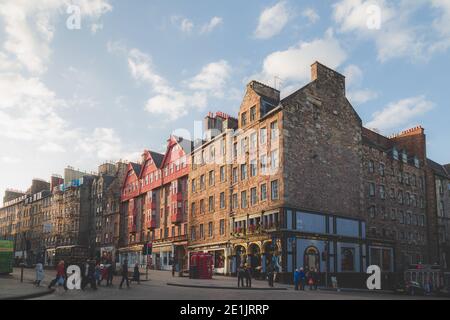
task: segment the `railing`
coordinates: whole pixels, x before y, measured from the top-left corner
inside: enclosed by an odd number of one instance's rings
[[[174,223],[178,223],[182,222],[183,218],[183,213],[182,215],[181,209],[177,209],[175,213],[171,215],[171,222]]]
[[[180,192],[179,192],[175,194],[172,194],[172,202],[181,202],[183,199],[183,194]]]

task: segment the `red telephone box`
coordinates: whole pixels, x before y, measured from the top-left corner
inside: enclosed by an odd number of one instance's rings
[[[193,253],[190,258],[190,277],[194,279],[212,279],[213,273],[213,256],[209,254],[205,253]]]

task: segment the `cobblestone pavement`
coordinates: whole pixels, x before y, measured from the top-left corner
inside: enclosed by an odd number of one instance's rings
[[[22,297],[31,295],[40,294],[44,294],[48,292],[47,285],[43,284],[41,287],[37,288],[34,284],[35,275],[34,270],[24,269],[24,277],[23,282],[20,282],[20,269],[15,269],[13,274],[9,275],[4,275],[0,276],[0,300],[10,298]],[[49,279],[47,276],[47,280]]]

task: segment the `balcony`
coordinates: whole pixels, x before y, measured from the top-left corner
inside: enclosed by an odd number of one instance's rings
[[[136,233],[137,231],[137,227],[134,223],[129,229],[130,229],[130,233]]]
[[[172,194],[172,202],[182,202],[183,198],[183,194],[180,192],[179,192],[175,194]]]
[[[181,223],[183,220],[183,215],[181,211],[181,209],[177,209],[175,213],[171,215],[171,222],[175,224],[177,223]]]
[[[156,222],[155,218],[150,219],[152,220],[147,221],[146,226],[147,228],[152,230],[156,229]]]
[[[148,202],[146,205],[146,209],[149,210],[156,210],[156,202],[154,201],[150,201],[152,202]]]

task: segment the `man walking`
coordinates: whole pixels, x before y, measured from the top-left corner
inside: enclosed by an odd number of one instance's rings
[[[122,265],[122,278],[119,289],[122,289],[123,284],[126,280],[127,288],[130,288],[128,274],[128,261],[129,260],[125,259]]]
[[[306,275],[303,268],[301,268],[299,273],[300,281],[300,290],[304,291],[305,290],[306,282]]]
[[[269,287],[274,287],[274,272],[273,267],[271,264],[268,268],[267,276],[268,280]]]
[[[247,265],[245,265],[245,275],[246,283],[246,287],[251,288],[252,284],[252,275],[250,267]]]
[[[294,273],[294,281],[295,291],[298,291],[299,290],[300,278],[300,272],[297,268]]]
[[[244,270],[242,266],[239,266],[237,271],[238,281],[238,288],[243,287],[244,287]]]

